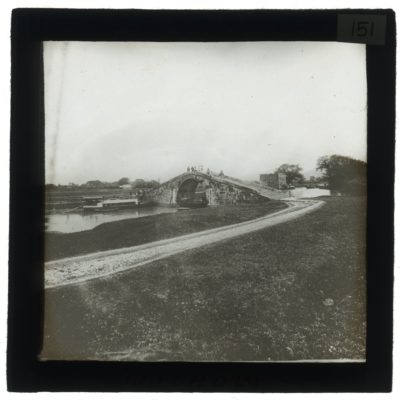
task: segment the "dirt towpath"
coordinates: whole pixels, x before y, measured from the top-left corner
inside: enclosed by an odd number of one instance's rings
[[[299,200],[287,199],[288,208],[253,220],[185,235],[131,247],[99,252],[47,262],[45,264],[45,288],[52,288],[79,283],[113,274],[149,263],[178,253],[242,235],[292,220],[317,209],[325,203],[319,200]]]

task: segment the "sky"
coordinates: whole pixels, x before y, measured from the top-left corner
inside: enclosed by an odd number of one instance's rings
[[[208,43],[102,42],[44,42],[45,91],[45,130],[46,182],[55,184],[84,183],[89,180],[115,181],[121,178],[167,180],[185,171],[188,166],[202,166],[237,178],[257,180],[260,174],[272,172],[283,163],[299,164],[307,176],[314,175],[318,158],[325,155],[340,154],[366,161],[366,116],[367,110],[366,57],[364,45],[332,42],[229,42]]]

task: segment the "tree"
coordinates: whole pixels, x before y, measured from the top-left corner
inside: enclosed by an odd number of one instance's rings
[[[135,179],[132,184],[132,187],[135,188],[144,188],[145,186],[145,180],[143,179]]]
[[[360,194],[365,193],[367,181],[366,176],[366,162],[348,157],[339,155],[332,155],[330,156],[324,156],[319,158],[317,162],[317,170],[322,171],[324,177],[328,182],[330,190],[338,191],[344,194]]]
[[[160,186],[159,182],[155,180],[151,180],[147,181],[143,179],[137,179],[132,183],[132,187],[135,188],[147,189],[156,188]]]
[[[151,188],[156,188],[160,186],[160,183],[158,181],[154,180],[150,180],[149,182],[148,180],[148,187]]]
[[[103,187],[103,183],[99,180],[90,180],[92,181],[87,181],[85,185],[85,186],[89,187],[93,187],[98,188]]]
[[[130,183],[130,179],[126,177],[124,177],[118,180],[118,185],[125,185]]]
[[[293,183],[300,183],[304,181],[304,177],[302,173],[301,174],[302,168],[297,164],[283,164],[278,168],[276,169],[275,173],[282,173],[286,175],[286,181],[289,186]]]

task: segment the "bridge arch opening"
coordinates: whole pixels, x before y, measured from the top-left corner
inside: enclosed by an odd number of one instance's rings
[[[208,203],[204,186],[202,182],[192,178],[190,178],[181,183],[178,189],[176,197],[176,202],[179,206],[188,207],[207,207]]]

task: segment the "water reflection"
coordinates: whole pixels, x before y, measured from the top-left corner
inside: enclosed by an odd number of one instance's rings
[[[103,223],[115,221],[132,218],[138,218],[150,215],[165,213],[171,213],[176,212],[176,208],[166,207],[147,207],[143,208],[130,210],[125,210],[103,213],[93,213],[89,214],[79,213],[53,213],[46,215],[45,228],[47,232],[54,232],[69,233],[89,230]]]

